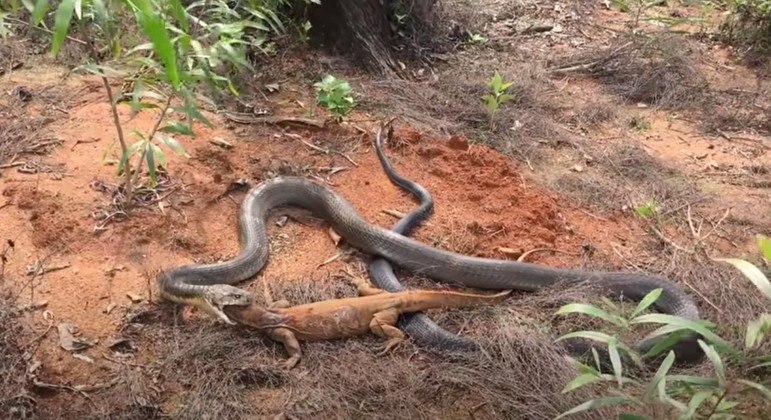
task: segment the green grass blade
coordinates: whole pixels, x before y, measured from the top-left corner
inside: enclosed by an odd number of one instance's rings
[[[663,288],[657,288],[648,293],[639,303],[636,308],[631,315],[630,318],[634,318],[641,313],[656,301],[660,296],[663,291]]]
[[[157,176],[156,169],[155,156],[152,150],[152,144],[148,142],[147,147],[145,151],[145,156],[148,168],[151,183],[151,187],[154,188],[157,184]]]
[[[45,16],[49,9],[49,0],[39,0],[35,2],[34,7],[31,13],[31,22],[33,26],[38,26]]]
[[[743,379],[738,379],[737,382],[741,383],[760,392],[765,398],[771,401],[771,390],[767,387],[761,384]]]
[[[686,328],[691,330],[701,335],[709,341],[718,345],[722,348],[729,352],[735,353],[736,351],[731,344],[714,333],[699,323],[676,316],[665,314],[648,314],[637,317],[631,321],[632,324],[643,323],[658,323]]]
[[[569,333],[560,337],[555,341],[560,341],[564,339],[573,338],[584,338],[592,340],[601,342],[607,345],[614,337],[611,336],[604,333],[593,331],[576,331],[578,332]]]
[[[709,345],[705,343],[701,340],[697,340],[697,342],[711,362],[715,370],[718,380],[719,386],[723,389],[726,385],[725,369],[722,360],[717,352],[714,347]]]
[[[748,278],[770,301],[771,299],[771,283],[759,268],[747,261],[741,259],[731,258],[716,258],[713,260],[728,263],[740,270],[744,276]]]
[[[176,92],[180,87],[180,78],[175,51],[166,29],[165,21],[159,16],[149,14],[141,13],[139,18],[143,33],[148,37],[154,46],[154,50],[162,62],[165,70],[165,75]]]
[[[664,380],[669,370],[674,362],[675,354],[671,349],[668,355],[659,367],[656,373],[650,383],[646,392],[646,399],[650,399],[655,391],[659,388],[659,384]]]
[[[614,396],[612,397],[606,397],[588,401],[581,404],[555,417],[555,420],[574,414],[585,411],[606,407],[620,405],[631,401],[629,397],[625,396]]]
[[[572,380],[563,388],[562,393],[567,393],[589,384],[602,380],[601,376],[591,373],[585,373],[580,375]]]
[[[771,238],[761,234],[757,234],[757,242],[763,256],[767,260],[771,261]]]
[[[701,404],[712,396],[715,392],[710,390],[711,391],[700,391],[695,393],[692,397],[688,404],[687,409],[681,416],[680,418],[684,419],[688,419],[693,418]]]
[[[618,340],[614,338],[608,344],[609,355],[616,380],[620,389],[623,387],[622,380],[622,368],[620,356],[618,349]]]
[[[694,385],[715,388],[719,386],[718,380],[714,378],[700,377],[696,376],[684,375],[669,375],[667,379],[671,382],[680,382],[689,384]]]
[[[613,324],[619,326],[623,326],[624,324],[623,320],[619,317],[611,314],[593,305],[580,303],[573,303],[562,306],[555,314],[557,315],[571,313],[581,313],[600,318]]]

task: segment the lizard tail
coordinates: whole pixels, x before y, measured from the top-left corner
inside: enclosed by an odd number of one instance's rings
[[[402,292],[406,294],[402,310],[405,312],[417,312],[432,309],[466,308],[496,304],[507,298],[514,290],[509,290],[490,295],[480,294],[474,294],[446,291],[437,291],[418,290]]]

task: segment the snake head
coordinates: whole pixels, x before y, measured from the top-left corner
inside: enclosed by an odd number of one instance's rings
[[[208,311],[213,315],[228,324],[235,324],[223,311],[224,306],[249,306],[253,301],[253,296],[248,292],[242,289],[233,286],[222,284],[210,285],[205,292],[205,300],[209,306]]]

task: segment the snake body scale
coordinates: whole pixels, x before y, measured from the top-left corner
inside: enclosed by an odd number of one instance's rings
[[[305,208],[328,222],[334,230],[352,246],[413,272],[417,272],[435,280],[488,290],[506,290],[515,289],[533,292],[561,282],[572,284],[587,282],[599,286],[612,295],[633,300],[640,300],[653,289],[662,288],[663,292],[653,306],[658,311],[693,320],[699,319],[699,311],[693,300],[676,285],[662,277],[626,272],[604,271],[586,271],[548,267],[537,264],[464,255],[432,247],[396,232],[366,222],[349,202],[325,185],[310,179],[291,176],[281,176],[261,182],[251,189],[243,200],[238,217],[240,251],[236,257],[228,261],[202,265],[185,265],[161,272],[157,278],[162,297],[173,301],[197,306],[226,322],[232,323],[221,309],[226,305],[248,305],[253,299],[247,292],[231,285],[256,275],[267,262],[269,254],[267,218],[271,210],[286,206]],[[702,354],[696,342],[698,334],[687,332],[673,345],[678,361],[698,359]],[[658,336],[638,343],[638,350],[643,354],[668,336]],[[571,351],[586,351],[586,347],[576,346]]]

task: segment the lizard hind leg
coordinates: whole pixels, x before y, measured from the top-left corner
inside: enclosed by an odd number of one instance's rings
[[[299,342],[291,330],[284,328],[276,328],[269,331],[268,335],[270,338],[283,344],[290,357],[282,364],[283,368],[289,370],[296,366],[302,355],[301,348]]]
[[[399,312],[395,309],[388,309],[374,314],[373,318],[370,322],[369,326],[371,331],[376,335],[387,340],[383,346],[381,351],[377,356],[381,356],[396,348],[405,341],[405,334],[395,326],[399,316]]]

